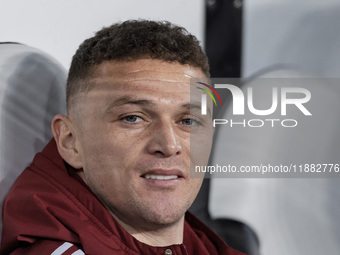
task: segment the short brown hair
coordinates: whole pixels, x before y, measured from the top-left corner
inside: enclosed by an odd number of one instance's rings
[[[105,61],[130,61],[147,58],[162,60],[169,62],[177,62],[181,64],[186,64],[199,68],[209,77],[209,69],[208,60],[195,36],[191,35],[187,30],[182,27],[177,26],[165,21],[130,20],[122,23],[118,23],[104,28],[96,33],[95,36],[86,40],[81,44],[73,57],[67,81],[67,104],[69,105],[70,97],[80,91],[86,90],[88,84],[80,81],[90,77],[94,67]]]

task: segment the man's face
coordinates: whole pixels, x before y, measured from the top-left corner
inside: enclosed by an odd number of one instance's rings
[[[80,93],[77,104],[71,112],[70,117],[76,124],[76,139],[80,154],[83,168],[82,178],[108,209],[118,220],[136,228],[153,228],[157,226],[173,224],[182,220],[185,212],[191,205],[198,192],[202,182],[202,178],[190,178],[190,167],[206,165],[210,153],[213,131],[211,120],[211,116],[201,116],[200,111],[200,95],[190,95],[190,77],[204,78],[205,76],[200,69],[176,63],[169,63],[157,60],[143,59],[138,61],[124,62],[106,62],[101,64],[96,68],[91,81],[91,89],[87,92]],[[195,139],[195,148],[195,153],[190,153],[190,139]]]

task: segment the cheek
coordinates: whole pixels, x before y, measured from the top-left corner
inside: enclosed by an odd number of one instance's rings
[[[187,191],[186,191],[188,195],[187,199],[188,199],[187,201],[190,207],[196,198],[200,189],[202,185],[203,180],[204,180],[203,176],[192,176],[191,174],[190,185],[187,185]]]
[[[113,136],[107,135],[103,135],[98,132],[93,132],[90,134],[85,133],[82,139],[81,152],[83,164],[83,168],[85,175],[93,177],[103,175],[113,174],[115,168],[120,167],[116,164],[124,160],[117,160],[122,157],[124,150],[123,143],[115,140]]]
[[[212,137],[213,133],[211,132],[207,133],[199,135],[192,135],[191,138],[190,143],[190,147],[191,161],[196,165],[207,165],[210,154],[212,145]]]
[[[100,162],[99,159],[107,157],[113,157],[121,152],[127,146],[126,142],[126,134],[121,132],[119,133],[115,130],[109,127],[111,125],[104,125],[98,121],[96,126],[88,126],[81,135],[80,139],[82,143],[81,146],[83,154],[83,159],[87,160],[88,157],[97,159],[96,161]]]
[[[128,158],[125,158],[127,153],[123,143],[106,139],[99,138],[91,143],[88,143],[84,151],[84,168],[85,182],[98,197],[106,204],[111,203],[111,199],[110,194],[119,194],[124,192],[124,186],[120,185],[127,182],[126,180],[130,178],[129,174],[132,174],[127,171],[129,163]]]
[[[135,163],[138,159],[143,148],[142,139],[138,139],[135,135],[115,129],[114,129],[109,125],[101,129],[98,128],[84,134],[82,138],[82,156],[85,175],[86,175],[97,180],[101,179],[105,182],[105,179],[113,179],[122,181],[126,181],[123,179],[130,178],[133,173],[128,169],[133,169]]]
[[[194,198],[195,198],[202,184],[203,180],[203,178],[193,178],[191,179],[191,183],[190,187],[191,186],[190,190],[191,190],[195,193],[196,193]]]

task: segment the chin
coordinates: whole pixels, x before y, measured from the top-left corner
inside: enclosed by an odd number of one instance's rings
[[[181,221],[183,219],[185,211],[184,213],[167,215],[159,215],[161,214],[155,215],[149,215],[148,219],[148,223],[158,228],[161,227],[166,227],[170,226],[175,225]]]
[[[145,215],[148,221],[154,225],[163,225],[163,226],[176,224],[177,223],[183,219],[185,213],[191,205],[186,204],[182,206],[177,205],[179,204],[173,205],[169,205],[169,204],[166,206],[160,206],[162,207],[156,206],[154,207]]]

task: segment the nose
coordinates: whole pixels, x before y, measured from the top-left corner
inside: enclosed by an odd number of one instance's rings
[[[181,139],[176,132],[176,124],[169,121],[161,121],[156,125],[155,125],[151,132],[148,147],[148,152],[151,154],[157,155],[155,154],[161,155],[164,157],[169,157],[181,154],[182,150]]]

